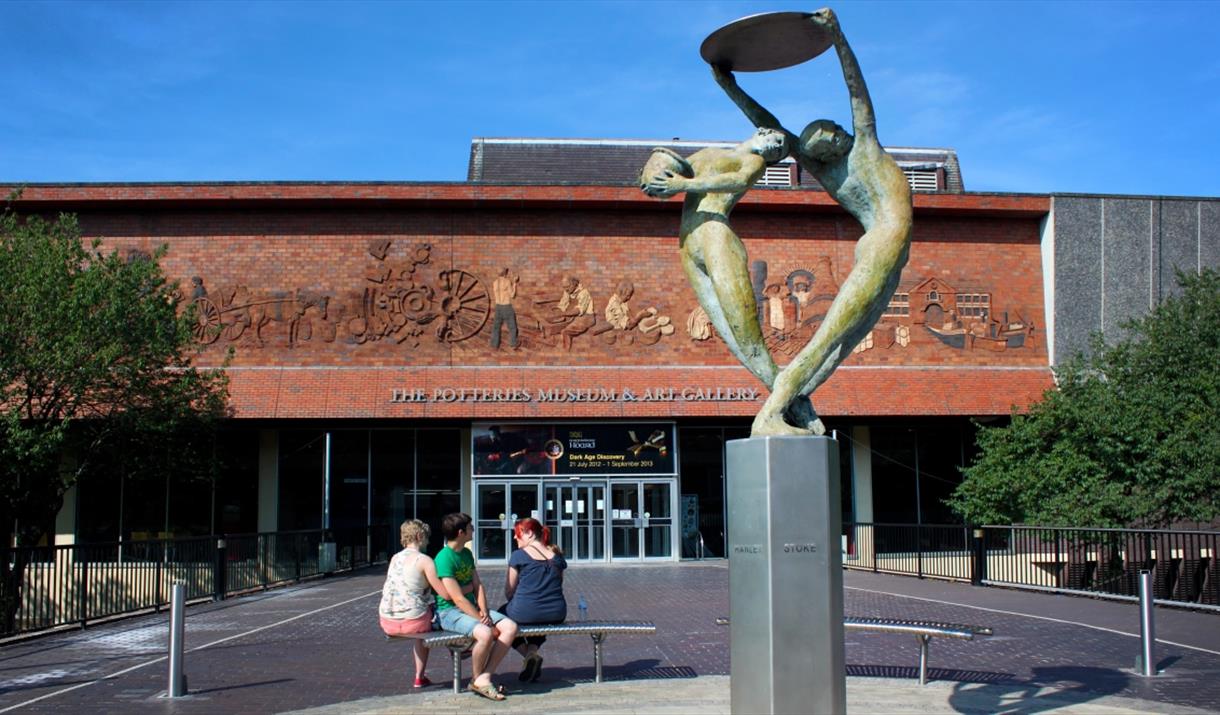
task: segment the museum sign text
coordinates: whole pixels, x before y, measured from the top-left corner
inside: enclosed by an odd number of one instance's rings
[[[629,389],[579,388],[526,389],[473,388],[420,388],[392,388],[389,402],[393,404],[409,403],[506,402],[570,403],[587,402],[753,402],[761,398],[760,390],[752,388],[720,387],[650,388],[641,392]]]

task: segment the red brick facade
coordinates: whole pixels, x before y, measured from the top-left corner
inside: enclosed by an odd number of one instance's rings
[[[85,232],[123,250],[170,246],[163,266],[202,311],[200,364],[215,364],[233,347],[232,398],[237,417],[382,417],[529,418],[752,415],[762,399],[756,383],[700,320],[676,252],[679,201],[659,203],[623,187],[438,184],[217,184],[29,187],[21,202],[26,210],[77,211]],[[1000,195],[917,195],[914,241],[897,299],[874,333],[814,397],[822,415],[989,415],[1027,405],[1051,385],[1044,335],[1039,223],[1050,207],[1046,197]],[[754,261],[766,261],[762,318],[773,353],[781,363],[806,341],[850,268],[860,227],[821,192],[758,189],[747,196],[732,218]],[[517,281],[512,310],[520,328],[520,346],[512,350],[506,329],[499,350],[491,347],[491,287],[502,267]],[[593,315],[550,325],[565,276],[576,276],[593,304]],[[625,280],[633,287],[625,313],[640,322],[616,327],[605,310]]]

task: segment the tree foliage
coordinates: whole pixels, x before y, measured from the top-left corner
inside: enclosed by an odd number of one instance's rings
[[[178,287],[165,279],[158,263],[166,248],[151,253],[102,251],[99,242],[84,243],[75,217],[63,214],[54,220],[18,215],[9,205],[0,216],[0,401],[0,535],[4,544],[33,545],[43,536],[62,503],[64,493],[82,475],[118,460],[129,475],[173,468],[210,445],[209,428],[226,407],[226,380],[221,372],[193,369],[192,311],[180,311]],[[2,559],[4,612],[10,612],[21,571],[9,572],[8,559]]]
[[[1079,355],[1055,370],[1057,386],[1025,414],[1014,414],[1009,426],[979,429],[980,457],[963,471],[965,479],[949,502],[968,522],[1090,526],[1163,526],[1180,521],[1214,521],[1220,513],[1220,272],[1208,269],[1199,275],[1177,274],[1181,291],[1145,316],[1125,324],[1122,338],[1107,345],[1096,335],[1089,355]]]

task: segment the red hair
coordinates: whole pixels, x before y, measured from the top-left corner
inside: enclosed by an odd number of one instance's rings
[[[517,521],[514,527],[514,536],[519,539],[527,532],[531,534],[545,545],[549,545],[549,529],[531,516]]]

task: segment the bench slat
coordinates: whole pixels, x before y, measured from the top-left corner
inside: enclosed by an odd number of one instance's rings
[[[587,634],[592,635],[629,634],[656,634],[656,625],[649,622],[581,621],[572,623],[541,625],[525,625],[519,627],[518,634],[522,636]],[[456,645],[463,642],[470,643],[470,637],[460,633],[440,630],[388,637],[417,640],[422,640],[426,646],[439,646]]]
[[[934,630],[938,629],[956,632],[965,632],[974,635],[990,636],[994,634],[992,628],[974,625],[907,619],[877,618],[863,617],[849,617],[844,619],[845,626],[860,628],[871,626],[901,626]],[[951,634],[944,634],[950,637],[958,637]],[[938,633],[929,633],[929,635],[942,635]]]

